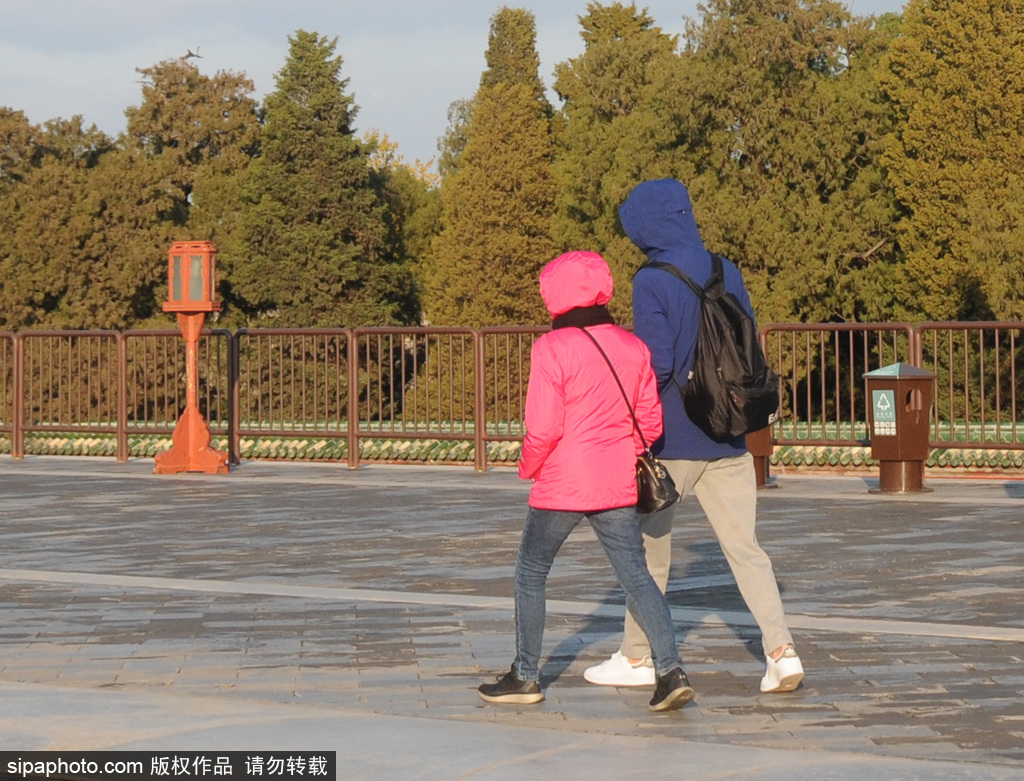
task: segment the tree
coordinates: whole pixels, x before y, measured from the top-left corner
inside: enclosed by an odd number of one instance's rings
[[[674,152],[677,146],[682,93],[691,86],[680,79],[676,38],[663,33],[646,11],[616,3],[606,6],[591,2],[587,7],[588,13],[580,19],[585,53],[556,67],[555,89],[564,102],[562,110],[563,128],[557,137],[557,176],[560,183],[554,232],[557,245],[564,249],[579,248],[602,252],[607,258],[618,290],[628,290],[632,273],[644,258],[623,235],[618,220],[618,207],[639,180],[679,175]],[[613,297],[612,308],[621,319],[630,319],[628,294]]]
[[[135,291],[116,277],[116,250],[110,246],[104,229],[106,188],[103,173],[113,155],[113,141],[94,127],[83,128],[80,116],[67,120],[51,120],[41,129],[30,129],[31,144],[7,155],[23,160],[23,164],[11,167],[12,175],[16,169],[17,184],[0,197],[0,231],[6,238],[0,249],[0,326],[10,329],[29,327],[72,328],[119,328],[131,322],[131,296]]]
[[[480,89],[487,90],[503,84],[524,86],[530,90],[533,98],[542,107],[549,108],[543,82],[539,75],[540,58],[536,51],[536,29],[533,14],[523,9],[513,9],[506,6],[500,9],[491,19],[485,59],[487,67],[481,75]]]
[[[139,71],[144,76],[142,102],[127,110],[128,130],[116,143],[94,128],[84,129],[80,118],[50,121],[43,130],[32,128],[12,114],[0,113],[0,222],[13,241],[0,250],[0,263],[7,269],[2,318],[12,327],[36,325],[63,328],[126,328],[150,322],[168,324],[159,307],[165,297],[166,254],[173,240],[188,238],[225,240],[238,208],[228,181],[249,163],[259,128],[250,84],[244,77],[222,73],[208,79],[183,60],[170,60]]]
[[[371,179],[387,209],[389,234],[393,253],[402,259],[414,281],[414,292],[418,305],[420,290],[416,282],[422,279],[425,264],[429,262],[430,246],[433,239],[440,231],[441,207],[437,174],[418,159],[412,164],[407,163],[398,150],[398,144],[374,131],[365,135],[364,140],[371,151],[369,161],[373,173]]]
[[[740,263],[761,321],[843,321],[884,316],[892,299],[891,280],[897,257],[892,226],[898,212],[879,165],[883,141],[893,121],[875,83],[875,73],[888,42],[890,25],[851,17],[840,4],[826,0],[710,0],[699,24],[689,23],[684,50],[686,101],[679,138],[697,215],[706,245]]]
[[[29,123],[23,112],[0,106],[0,195],[23,180],[33,166],[38,165],[38,150],[34,139],[39,130]]]
[[[906,317],[951,320],[1024,317],[1024,183],[1021,178],[1024,150],[1020,140],[1024,132],[1024,11],[1017,4],[982,0],[912,0],[906,5],[901,33],[892,44],[883,86],[896,108],[898,124],[885,160],[893,186],[906,213],[898,227],[907,262],[898,290]]]
[[[438,160],[438,170],[442,180],[458,171],[458,162],[467,142],[467,130],[471,116],[472,101],[463,99],[455,101],[449,106],[447,114],[448,126],[444,134],[438,141],[438,149],[440,153]]]
[[[163,260],[173,240],[209,240],[219,249],[218,276],[224,289],[239,251],[240,187],[245,173],[258,148],[260,125],[252,82],[242,74],[221,71],[209,78],[184,58],[164,61],[138,71],[143,76],[142,103],[126,110],[127,128],[123,144],[125,187],[110,189],[112,230],[119,233],[118,243],[127,242],[136,249],[127,256],[133,265],[143,264],[148,273],[141,275],[137,286],[151,290],[150,310],[160,323],[165,320],[159,306],[165,294]]]
[[[261,154],[253,163],[245,190],[244,236],[247,252],[233,267],[230,297],[251,322],[270,317],[277,326],[352,326],[392,324],[416,319],[411,279],[389,240],[386,209],[373,182],[368,158],[371,150],[354,135],[353,122],[357,111],[353,96],[345,92],[349,80],[341,78],[342,59],[335,54],[336,42],[300,29],[290,40],[289,56],[276,78],[276,89],[265,98]]]
[[[505,7],[492,16],[487,61],[489,66],[482,76],[481,85],[468,108],[468,119],[464,127],[464,142],[441,186],[443,229],[432,244],[432,261],[425,278],[424,311],[431,324],[472,326],[543,323],[547,318],[536,287],[540,268],[553,256],[554,247],[549,230],[556,189],[552,168],[551,110],[539,79],[533,16],[529,12]]]
[[[243,75],[221,71],[209,78],[184,58],[165,61],[138,71],[144,77],[141,105],[127,109],[127,145],[152,162],[154,177],[172,200],[165,218],[176,225],[188,225],[198,191],[212,179],[244,169],[256,152],[260,129],[252,82]],[[213,198],[202,207],[209,211],[216,211]],[[212,224],[218,220],[212,216],[205,221]]]

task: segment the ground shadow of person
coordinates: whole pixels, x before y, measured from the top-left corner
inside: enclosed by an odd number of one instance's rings
[[[688,608],[705,613],[710,617],[720,617],[724,624],[743,645],[751,656],[760,661],[764,656],[760,634],[751,617],[749,622],[738,623],[733,619],[734,613],[749,613],[719,544],[714,540],[688,542],[674,547],[677,552],[682,547],[685,553],[672,562],[666,594],[670,607]],[[621,640],[625,607],[625,595],[621,588],[615,584],[600,599],[601,608],[618,607],[622,609],[618,617],[607,615],[607,610],[582,618],[566,617],[562,620],[578,628],[574,633],[561,641],[547,654],[541,670],[542,685],[546,686],[558,680],[580,656],[592,656],[596,664],[617,648],[602,646]],[[685,619],[675,621],[677,638],[685,663],[687,639],[699,625],[695,620]],[[557,626],[558,618],[549,615],[549,627]],[[599,644],[603,647],[599,653],[589,650]],[[779,582],[780,593],[785,590]]]

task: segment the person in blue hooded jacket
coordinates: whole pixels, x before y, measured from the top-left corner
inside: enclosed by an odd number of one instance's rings
[[[767,668],[759,686],[763,692],[793,691],[805,676],[787,624],[772,564],[756,538],[756,475],[743,435],[725,442],[715,442],[687,417],[678,388],[686,380],[693,360],[700,320],[700,300],[684,282],[659,269],[641,269],[633,279],[634,332],[649,348],[663,409],[664,434],[653,450],[667,468],[682,496],[695,494],[716,535],[745,602],[760,627]],[[688,191],[680,181],[665,179],[638,183],[618,210],[626,236],[651,260],[672,263],[702,286],[711,276],[711,256],[700,237]],[[648,641],[628,609],[621,648],[609,659],[585,671],[584,678],[592,683],[615,686],[654,685],[655,678]],[[660,589],[666,589],[671,561],[671,531],[674,507],[641,518],[648,567]],[[749,296],[738,267],[724,259],[724,283],[753,317]]]

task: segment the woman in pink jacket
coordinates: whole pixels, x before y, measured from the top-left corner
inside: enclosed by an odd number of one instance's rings
[[[526,407],[526,430],[519,466],[520,477],[533,480],[526,521],[516,561],[515,582],[516,658],[510,670],[495,683],[480,685],[478,693],[486,702],[535,703],[543,700],[539,667],[546,608],[546,578],[558,551],[572,530],[586,517],[602,543],[620,583],[636,608],[637,618],[651,642],[657,681],[650,709],[657,711],[678,709],[695,696],[680,662],[668,604],[647,570],[636,508],[635,458],[644,450],[626,403],[607,362],[589,336],[596,340],[612,362],[648,443],[661,436],[661,407],[647,347],[632,334],[616,326],[606,307],[614,287],[608,266],[599,254],[579,251],[565,254],[548,263],[540,274],[540,292],[553,319],[553,330],[538,339],[533,347]]]

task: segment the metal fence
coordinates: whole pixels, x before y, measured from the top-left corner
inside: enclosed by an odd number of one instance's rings
[[[1024,450],[1024,384],[1019,379],[1024,363],[1024,322],[976,322],[972,323],[870,324],[768,325],[761,331],[767,357],[780,376],[781,403],[779,421],[772,432],[775,445],[863,445],[868,443],[864,373],[901,361],[934,373],[935,377],[931,415],[931,448]]]
[[[932,414],[932,447],[952,447],[961,442],[1011,450],[1024,449],[1024,423],[1022,419],[1024,387],[1020,372],[1024,367],[1024,323],[977,322],[973,323],[926,323],[917,329],[915,364],[935,374],[937,386]]]
[[[367,452],[368,442],[416,443],[427,461],[432,448],[457,447],[478,470],[508,459],[524,434],[525,401],[531,346],[547,327],[479,328],[251,329],[204,331],[199,346],[199,404],[213,435],[223,439],[232,462],[261,456],[251,443],[286,438],[320,443],[327,457],[356,466],[363,460],[388,457]],[[868,443],[864,373],[897,362],[911,363],[935,374],[930,438],[932,448],[1024,450],[1024,388],[1017,371],[1024,364],[1023,323],[1015,323],[773,324],[761,329],[766,354],[780,376],[781,403],[779,420],[772,430],[772,445],[862,446]],[[144,441],[171,433],[185,402],[184,342],[176,330],[146,331],[32,331],[0,334],[0,439],[6,439],[12,456],[21,458],[39,437],[99,436],[111,439],[118,460],[142,454]]]
[[[863,374],[899,361],[910,363],[914,344],[914,331],[907,323],[890,324],[773,324],[762,329],[761,335],[767,359],[780,377],[780,402],[779,419],[773,433],[776,444],[852,445],[864,443],[868,437]]]

